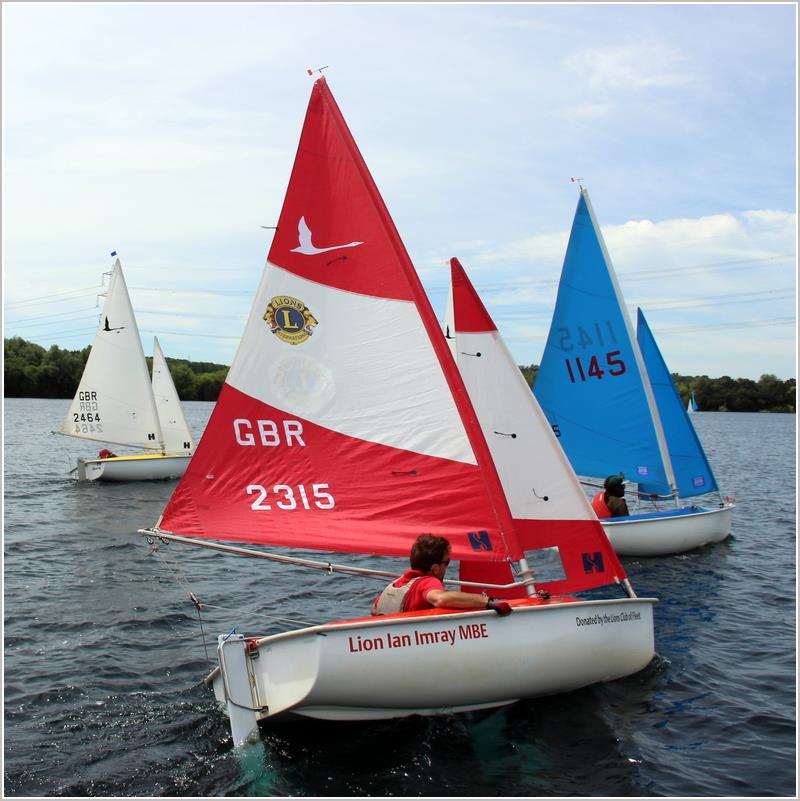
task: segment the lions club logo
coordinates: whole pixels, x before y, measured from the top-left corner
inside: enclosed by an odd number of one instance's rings
[[[263,316],[271,331],[282,341],[293,345],[297,345],[307,340],[313,334],[313,329],[318,323],[305,304],[299,299],[288,296],[276,296],[271,299]]]

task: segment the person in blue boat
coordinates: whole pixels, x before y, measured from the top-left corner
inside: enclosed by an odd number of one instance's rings
[[[621,474],[607,477],[604,482],[604,490],[596,494],[592,500],[592,506],[599,519],[610,518],[628,516],[629,512],[624,496],[625,492],[624,479]]]
[[[462,609],[490,609],[502,616],[510,614],[512,609],[509,603],[495,600],[483,594],[446,590],[442,582],[450,562],[451,545],[446,538],[423,534],[413,543],[410,556],[411,569],[387,586],[374,602],[371,611],[371,615],[383,615],[437,608]]]

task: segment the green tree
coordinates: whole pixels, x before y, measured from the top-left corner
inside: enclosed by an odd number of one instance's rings
[[[197,389],[198,379],[191,367],[186,364],[179,363],[169,367],[178,396],[183,400],[193,400],[197,398]]]

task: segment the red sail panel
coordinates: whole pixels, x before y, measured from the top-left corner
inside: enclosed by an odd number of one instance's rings
[[[460,589],[466,592],[484,592],[491,597],[501,599],[528,598],[527,590],[523,587],[517,587],[506,589],[500,589],[484,585],[500,585],[509,584],[517,580],[512,571],[509,562],[480,562],[472,560],[462,560],[459,565],[459,577],[461,581],[475,582],[484,586],[462,585]]]
[[[479,333],[496,331],[496,326],[457,258],[451,258],[451,277],[453,297],[453,306],[455,330],[464,333]]]
[[[325,81],[323,77],[314,83],[293,169],[269,256],[270,262],[307,279],[352,292],[399,300],[415,300],[414,292],[407,276],[413,269],[389,215],[342,115]]]
[[[408,556],[411,542],[422,532],[446,537],[452,545],[453,558],[490,561],[508,558],[490,508],[486,503],[480,468],[344,436],[266,405],[225,385],[196,453],[164,513],[160,528],[192,537],[204,537],[345,552]]]
[[[549,521],[546,526],[535,520],[514,520],[522,547],[527,551],[557,547],[564,573],[564,579],[542,582],[536,581],[536,588],[555,594],[573,593],[619,582],[626,578],[626,574],[603,529],[598,521],[575,520]]]

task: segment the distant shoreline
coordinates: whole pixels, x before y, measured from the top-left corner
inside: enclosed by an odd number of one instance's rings
[[[69,351],[54,345],[47,349],[18,337],[4,339],[4,397],[69,399],[74,396],[91,348]],[[796,413],[796,378],[782,380],[771,374],[764,374],[757,380],[730,377],[684,376],[673,373],[672,379],[685,407],[691,392],[695,394],[699,412],[714,411],[781,413]],[[207,362],[198,362],[166,357],[180,400],[216,401],[230,366]],[[534,387],[538,365],[519,366],[528,385]]]

